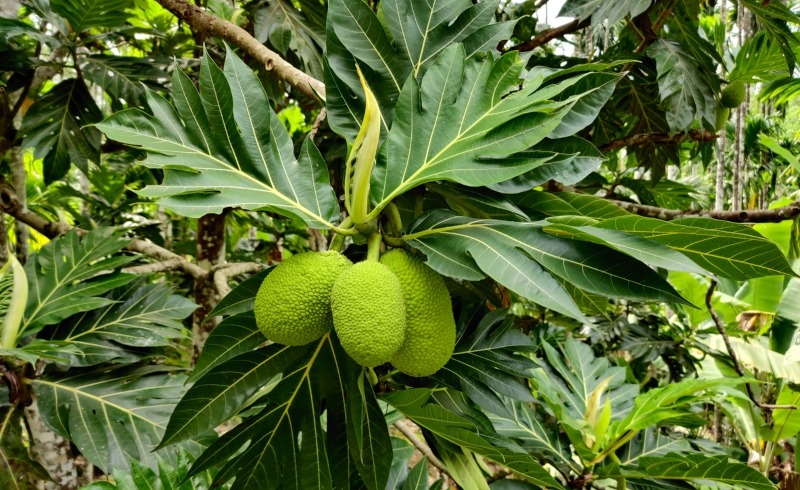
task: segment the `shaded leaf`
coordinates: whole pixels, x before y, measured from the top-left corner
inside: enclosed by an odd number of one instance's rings
[[[253,310],[256,295],[261,284],[268,274],[272,271],[273,267],[268,267],[263,270],[247,278],[223,298],[219,302],[209,314],[207,318],[223,315],[234,315]]]
[[[188,382],[196,382],[210,370],[221,363],[245,353],[252,351],[267,340],[256,325],[255,318],[253,311],[249,311],[232,316],[227,317],[214,328],[206,340],[194,368],[188,378]]]
[[[34,148],[35,159],[43,158],[44,179],[47,184],[57,181],[66,175],[72,162],[86,174],[89,174],[89,160],[99,164],[100,133],[91,124],[99,122],[103,115],[82,80],[76,79],[65,79],[36,101],[26,112],[17,137],[24,137],[22,148]]]
[[[45,469],[38,463],[29,457],[22,430],[22,421],[23,413],[15,407],[7,405],[0,407],[0,486],[20,490],[37,490],[36,480],[51,480]]]
[[[84,77],[103,88],[110,95],[112,102],[119,102],[114,99],[122,99],[130,106],[146,106],[146,92],[143,84],[157,90],[161,89],[159,82],[168,79],[169,75],[155,65],[155,59],[136,57],[126,57],[98,54],[85,57],[83,69]]]
[[[50,0],[53,11],[66,18],[70,25],[71,30],[76,34],[80,33],[91,28],[111,28],[123,25],[131,15],[124,11],[130,6],[130,0]]]
[[[153,366],[141,368],[125,368],[110,372],[106,370],[71,373],[63,377],[55,373],[35,379],[31,383],[38,401],[41,415],[48,427],[59,435],[71,441],[89,461],[106,471],[110,471],[112,467],[129,468],[128,455],[137,459],[149,467],[157,468],[157,455],[174,462],[174,451],[152,452],[161,438],[172,410],[184,391],[185,376],[168,374],[162,367]],[[197,442],[188,441],[185,446],[195,452],[201,447]]]

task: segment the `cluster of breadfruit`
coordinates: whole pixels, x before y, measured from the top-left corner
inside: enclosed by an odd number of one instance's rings
[[[445,365],[451,356],[455,345],[456,329],[449,293],[442,277],[414,255],[401,249],[392,249],[377,260],[354,263],[338,252],[309,252],[290,257],[275,268],[263,281],[255,300],[255,318],[260,329],[270,341],[289,346],[305,345],[318,339],[334,328],[343,348],[351,358],[363,366],[374,367],[389,362],[401,372],[418,377],[431,375]]]

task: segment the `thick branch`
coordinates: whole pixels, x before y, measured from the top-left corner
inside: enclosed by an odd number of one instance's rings
[[[712,141],[719,137],[719,134],[709,131],[690,130],[687,134],[683,132],[672,135],[665,133],[646,133],[629,136],[612,141],[597,148],[602,152],[607,152],[630,146],[640,146],[649,143],[681,143],[687,141]]]
[[[546,44],[554,39],[559,38],[577,31],[590,25],[590,18],[581,22],[577,19],[572,22],[555,28],[549,29],[538,34],[531,39],[518,45],[508,48],[506,51],[516,50],[521,52],[530,51]]]
[[[713,294],[717,285],[716,281],[712,280],[706,295],[706,305],[708,310],[711,315],[717,329],[719,333],[722,337],[729,355],[732,361],[735,370],[740,377],[745,378],[746,376],[741,364],[731,344],[724,326],[712,305]],[[749,383],[745,383],[745,387],[749,398],[755,405],[763,409],[771,410],[778,409],[797,409],[796,405],[774,405],[761,403],[755,396]]]
[[[251,56],[260,62],[267,70],[272,72],[308,97],[319,101],[317,93],[324,98],[325,92],[324,83],[311,77],[281,58],[278,54],[267,48],[245,30],[228,21],[219,18],[206,12],[199,7],[184,0],[158,0],[159,4],[195,29],[206,34],[219,37],[238,46]]]
[[[35,229],[49,238],[53,238],[69,231],[74,227],[67,224],[50,222],[23,207],[11,185],[6,181],[4,177],[0,176],[0,211],[9,215]],[[178,268],[196,278],[206,277],[207,272],[178,255],[155,244],[134,238],[126,247],[127,250],[136,252],[164,261],[176,262],[180,264]]]
[[[220,268],[214,271],[213,276],[214,284],[221,298],[227,295],[232,290],[228,284],[228,280],[235,276],[248,273],[255,273],[261,271],[264,267],[260,264],[251,262],[249,263],[245,263],[229,264],[225,267]]]
[[[792,219],[800,215],[800,201],[796,201],[786,206],[774,209],[758,210],[726,211],[704,210],[673,210],[627,202],[612,200],[612,202],[629,212],[642,216],[660,219],[666,221],[683,218],[709,218],[726,221],[746,223],[780,222]]]
[[[415,447],[418,450],[424,455],[431,464],[445,474],[450,476],[449,472],[442,462],[435,456],[429,446],[424,441],[420,439],[414,431],[404,423],[404,420],[401,420],[393,424]]]
[[[181,260],[173,258],[164,261],[129,267],[122,269],[122,272],[134,274],[148,274],[175,270],[181,268]]]

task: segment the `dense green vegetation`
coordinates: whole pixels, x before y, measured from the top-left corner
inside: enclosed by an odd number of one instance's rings
[[[0,487],[86,489],[433,489],[522,490],[538,488],[787,490],[800,488],[795,456],[800,428],[800,218],[798,80],[800,8],[793,0],[365,0],[202,0],[2,0],[0,13]]]

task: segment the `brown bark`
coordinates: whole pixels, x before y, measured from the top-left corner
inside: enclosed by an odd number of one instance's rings
[[[0,267],[4,266],[8,260],[8,237],[6,225],[5,220],[5,213],[0,212]]]
[[[228,21],[219,18],[206,12],[199,7],[184,0],[157,0],[160,5],[188,24],[195,30],[211,36],[217,36],[240,47],[244,51],[262,64],[265,68],[311,99],[318,100],[317,92],[324,98],[325,94],[324,83],[311,77],[293,66],[262,44],[245,30]]]
[[[726,131],[725,124],[718,133],[717,152],[716,187],[715,188],[715,211],[723,211],[725,203],[725,156],[727,144]],[[727,9],[726,0],[721,0],[719,4],[721,22],[727,35]],[[724,64],[720,67],[724,75]]]
[[[18,198],[23,210],[27,210],[26,183],[26,176],[23,151],[19,147],[11,148],[10,154],[13,183]],[[29,251],[29,230],[26,224],[17,220],[15,224],[16,247],[15,252],[17,258],[22,265],[26,263]]]
[[[800,214],[800,201],[796,201],[784,207],[773,209],[746,210],[742,211],[680,210],[674,210],[621,201],[610,201],[627,211],[637,215],[659,219],[667,221],[683,218],[710,218],[725,221],[748,223],[779,222],[793,219]]]
[[[552,40],[575,32],[590,25],[590,18],[581,22],[577,19],[567,24],[541,32],[528,41],[522,43],[504,50],[507,51],[521,51],[519,52],[531,51],[546,44]]]
[[[201,278],[196,278],[194,289],[194,302],[200,307],[194,312],[193,321],[193,344],[196,358],[211,330],[220,322],[215,318],[204,321],[219,301],[219,294],[215,287],[212,274],[208,274],[214,267],[225,263],[225,228],[227,210],[221,214],[207,214],[198,219],[197,235],[196,262],[207,274]]]
[[[49,490],[77,490],[83,482],[79,481],[79,476],[69,441],[49,430],[41,418],[36,402],[24,409],[27,425],[32,440],[31,449],[32,457],[46,469],[53,481],[44,483],[44,489]]]
[[[665,133],[646,133],[629,136],[612,141],[598,148],[600,151],[605,152],[616,150],[624,147],[635,146],[640,146],[649,143],[681,143],[685,141],[712,141],[720,136],[710,131],[691,130],[687,133],[679,133],[672,135]]]

